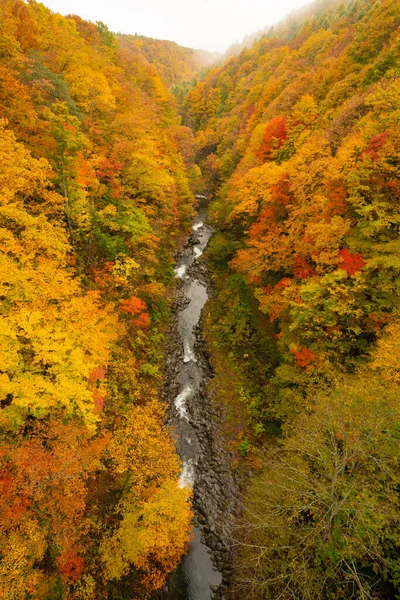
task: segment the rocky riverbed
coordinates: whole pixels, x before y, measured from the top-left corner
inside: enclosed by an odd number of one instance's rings
[[[180,281],[168,337],[165,382],[163,393],[164,399],[169,405],[169,422],[183,466],[179,484],[192,486],[195,517],[193,540],[188,553],[175,573],[171,575],[161,597],[165,600],[223,600],[230,586],[232,543],[232,530],[239,508],[239,484],[231,466],[233,455],[226,449],[221,432],[220,413],[208,395],[207,387],[212,371],[203,334],[202,311],[212,291],[208,269],[202,255],[212,234],[212,230],[206,223],[207,198],[198,196],[199,207],[192,229],[192,233],[179,254],[175,271]]]

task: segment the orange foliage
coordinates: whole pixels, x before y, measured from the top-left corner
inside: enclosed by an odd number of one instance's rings
[[[290,353],[294,356],[295,360],[298,365],[308,371],[312,366],[315,360],[315,355],[311,350],[301,346],[297,346],[299,347],[290,350]]]
[[[328,209],[328,215],[332,216],[336,214],[341,215],[346,215],[349,209],[348,204],[346,200],[347,194],[347,190],[345,184],[338,179],[336,180],[330,180],[325,182],[325,187],[327,196],[329,200]]]
[[[103,367],[98,367],[94,369],[89,373],[89,382],[94,383],[92,382],[96,382],[99,380],[103,380],[105,377],[105,368]]]
[[[258,155],[261,160],[267,160],[272,157],[273,151],[281,147],[283,143],[287,138],[286,120],[283,116],[279,115],[275,117],[266,125],[263,138],[262,143],[258,152]]]
[[[133,322],[136,326],[140,328],[147,329],[150,325],[150,317],[149,313],[145,312],[142,312]]]
[[[289,278],[282,278],[274,287],[274,289],[283,289],[291,285],[292,284],[292,280]]]
[[[150,316],[147,310],[147,306],[145,302],[139,298],[134,296],[129,299],[121,301],[120,305],[123,312],[132,316],[137,317],[132,321],[134,325],[140,328],[147,329],[150,325]]]
[[[311,266],[301,257],[296,257],[294,262],[293,273],[295,277],[301,279],[309,277],[316,275],[315,269]]]
[[[74,582],[80,578],[84,570],[84,559],[71,549],[64,552],[57,557],[57,561],[60,572],[63,578],[69,581]]]
[[[147,309],[146,303],[139,298],[133,296],[126,300],[122,300],[120,304],[122,311],[128,314],[132,315],[136,315],[142,312]]]

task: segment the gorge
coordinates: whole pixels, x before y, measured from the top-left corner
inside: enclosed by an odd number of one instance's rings
[[[394,600],[400,595],[400,406],[399,401],[400,277],[400,6],[398,0],[319,0],[251,38],[233,54],[210,66],[209,56],[165,40],[111,33],[106,24],[58,14],[34,0],[0,0],[0,598],[7,600],[284,600]]]
[[[175,574],[170,577],[162,598],[170,600],[208,600],[213,589],[215,598],[223,598],[223,591],[229,583],[233,520],[238,510],[238,487],[231,468],[231,456],[224,447],[215,416],[217,408],[211,404],[207,390],[208,379],[212,375],[202,330],[202,311],[212,289],[206,264],[200,260],[213,232],[206,222],[206,211],[208,200],[205,196],[197,195],[198,207],[191,234],[180,253],[175,272],[181,283],[174,309],[175,317],[169,331],[166,360],[167,368],[166,382],[163,395],[166,401],[172,404],[170,412],[169,422],[182,463],[180,485],[193,487],[196,526],[189,551]]]

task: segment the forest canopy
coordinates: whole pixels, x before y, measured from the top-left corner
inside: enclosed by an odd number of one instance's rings
[[[397,528],[400,517],[396,449],[398,445],[399,322],[400,90],[400,6],[395,0],[352,0],[348,2],[317,2],[263,33],[258,40],[207,73],[186,96],[182,108],[184,123],[195,131],[198,163],[213,198],[210,214],[218,233],[211,242],[208,256],[215,271],[217,293],[209,312],[209,335],[215,342],[215,357],[239,379],[237,394],[246,405],[249,424],[244,441],[237,440],[238,447],[257,466],[246,496],[243,520],[237,534],[237,560],[234,575],[235,593],[244,598],[383,598],[399,597]]]
[[[5,599],[90,600],[155,597],[188,548],[192,524],[191,489],[178,486],[181,464],[166,424],[166,408],[160,400],[166,335],[175,283],[173,257],[194,216],[194,194],[200,191],[210,196],[209,218],[215,231],[206,255],[215,291],[207,312],[206,327],[216,380],[225,368],[230,385],[218,393],[235,396],[246,416],[232,455],[248,472],[243,511],[236,534],[232,598],[295,600],[395,599],[400,596],[399,525],[400,242],[400,7],[397,0],[319,1],[269,30],[225,61],[201,71],[209,57],[170,42],[112,33],[103,22],[92,23],[74,15],[63,17],[35,1],[1,0],[0,53],[0,597]]]
[[[161,349],[169,312],[166,290],[173,280],[172,262],[175,240],[188,223],[193,211],[191,158],[184,159],[178,145],[188,137],[186,128],[180,126],[174,98],[142,51],[130,40],[121,41],[102,23],[93,24],[75,16],[62,17],[35,2],[1,1],[0,40],[0,216],[1,264],[0,479],[0,596],[5,599],[110,598],[128,586],[132,597],[142,597],[163,586],[167,574],[176,567],[189,542],[191,525],[190,489],[179,487],[180,462],[165,424],[165,409],[158,399],[163,360]]]

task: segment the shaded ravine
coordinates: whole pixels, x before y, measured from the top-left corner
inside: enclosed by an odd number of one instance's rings
[[[201,258],[213,231],[205,222],[206,217],[207,197],[197,196],[199,207],[192,228],[192,233],[180,253],[175,271],[181,282],[174,308],[174,317],[171,324],[166,351],[166,373],[163,394],[169,405],[169,424],[182,462],[181,485],[193,486],[195,517],[193,537],[188,554],[183,559],[176,572],[170,576],[161,596],[162,600],[206,600],[223,597],[229,586],[231,550],[231,529],[238,506],[238,487],[231,468],[231,454],[225,449],[220,432],[218,412],[207,395],[207,383],[212,374],[202,333],[202,311],[211,291],[207,266]]]

